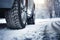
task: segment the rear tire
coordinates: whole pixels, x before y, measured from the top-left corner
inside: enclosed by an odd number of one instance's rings
[[[28,20],[27,24],[30,25],[31,24],[35,24],[35,22],[30,20]]]
[[[16,29],[20,29],[25,28],[26,24],[26,18],[27,18],[26,14],[26,10],[24,10],[26,7],[26,5],[24,9],[21,9],[21,3],[23,5],[21,1],[15,0],[15,1],[11,10],[8,10],[8,11],[5,16],[6,18],[7,23],[8,27],[9,28]],[[23,24],[23,19],[21,15],[23,14],[23,16],[25,19],[24,18],[24,22]],[[25,11],[22,11],[23,10]],[[23,12],[25,13],[22,13]]]
[[[32,16],[32,18],[28,18],[27,20],[27,24],[30,25],[31,24],[35,24],[35,20]]]
[[[28,18],[27,17],[27,22],[28,26],[30,24],[35,24],[35,12],[34,14],[35,8],[35,4],[33,4],[33,7],[31,12],[33,12],[31,14],[32,16]]]

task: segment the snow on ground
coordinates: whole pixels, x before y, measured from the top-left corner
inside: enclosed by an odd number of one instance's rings
[[[47,22],[52,21],[60,21],[60,18],[51,18],[41,19],[37,19],[36,17],[35,22],[36,23],[43,22],[41,23],[45,22],[49,21]],[[0,23],[6,23],[6,19],[0,19]]]
[[[49,22],[60,21],[60,18],[48,18],[46,19],[36,19],[35,21],[36,25],[38,23],[42,23]]]
[[[0,40],[7,40],[8,39],[8,40],[24,40],[25,39],[25,40],[30,40],[30,39],[36,40],[40,38],[41,39],[43,36],[40,35],[43,35],[44,27],[41,26],[45,26],[46,24],[43,25],[43,24],[40,24],[40,25],[27,25],[25,29],[21,29],[21,30],[11,30],[6,28],[5,29],[2,29],[0,30]],[[41,38],[39,36],[41,36]],[[46,22],[47,23],[47,22]],[[39,38],[38,38],[39,37]]]
[[[45,20],[40,19],[36,19],[35,22],[37,24],[33,25],[27,25],[26,28],[17,30],[13,30],[5,28],[4,29],[0,29],[0,40],[57,40],[56,36],[57,32],[53,29],[51,23],[57,21],[59,21],[60,19],[58,18],[56,19],[43,19]]]
[[[0,19],[0,23],[6,23],[6,20],[4,19]]]

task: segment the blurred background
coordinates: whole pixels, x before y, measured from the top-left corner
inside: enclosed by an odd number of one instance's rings
[[[60,8],[60,0],[34,0],[34,2],[36,7],[35,12],[36,14],[36,18],[43,18],[41,19],[50,18],[59,18],[60,16],[60,10],[59,12]],[[36,13],[36,11],[37,11],[37,12]],[[38,16],[37,17],[37,15],[38,15]]]

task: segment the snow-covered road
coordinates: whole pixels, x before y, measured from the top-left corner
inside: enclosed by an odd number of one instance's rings
[[[58,28],[56,24],[58,22],[59,22],[60,19],[43,19],[45,20],[40,19],[36,19],[35,23],[37,24],[33,25],[27,25],[26,28],[17,30],[13,30],[5,28],[1,29],[0,30],[0,40],[58,40],[59,36],[58,34],[60,33],[58,33],[60,31],[57,30]],[[37,22],[37,20],[38,20],[38,21]],[[40,21],[39,22],[39,20],[40,20]],[[53,24],[53,25],[52,26],[52,24]],[[60,29],[59,28],[59,30],[60,30]],[[58,32],[57,32],[57,31],[58,31]]]

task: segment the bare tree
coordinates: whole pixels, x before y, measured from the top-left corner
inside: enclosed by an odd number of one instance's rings
[[[54,1],[54,5],[55,13],[56,17],[60,17],[60,0],[56,0]]]
[[[46,0],[46,4],[50,15],[50,18],[54,17],[52,16],[53,12],[52,12],[54,7],[53,2],[55,1],[51,0]]]

